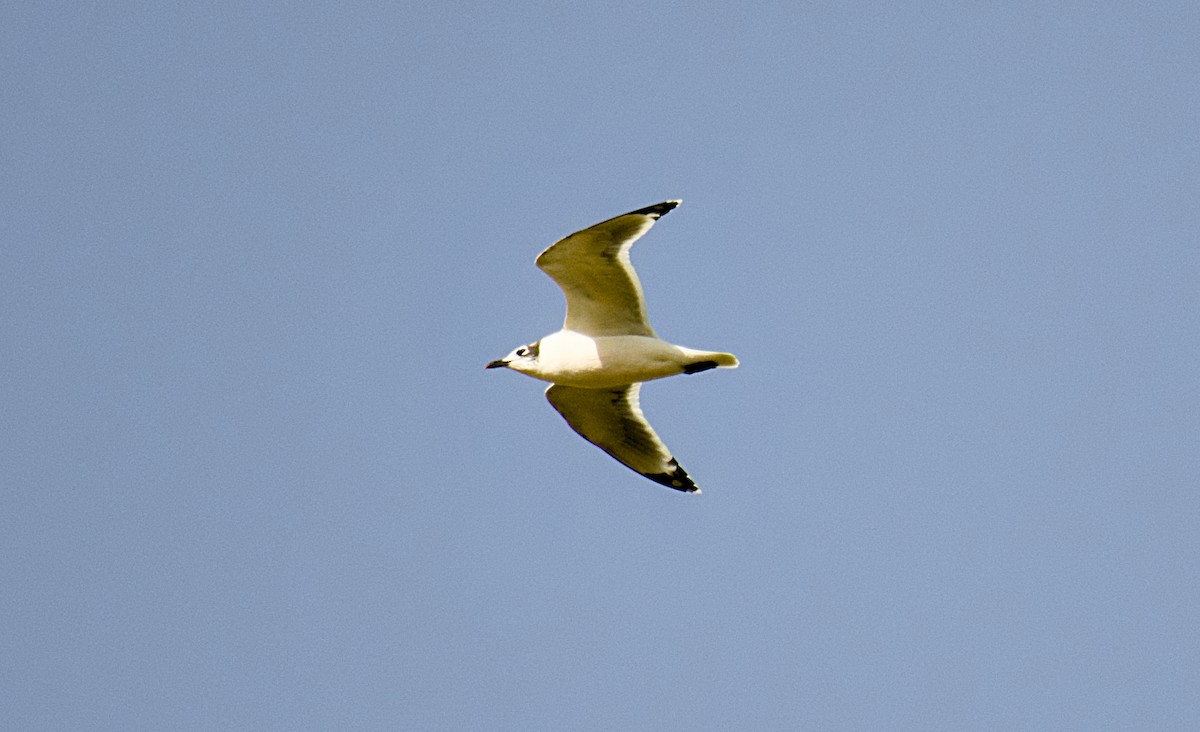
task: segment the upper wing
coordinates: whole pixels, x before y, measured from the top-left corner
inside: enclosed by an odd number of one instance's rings
[[[629,468],[662,485],[685,492],[699,492],[698,488],[647,422],[639,405],[640,383],[609,389],[587,389],[553,384],[545,392],[547,399],[577,433]]]
[[[648,321],[641,285],[630,261],[629,250],[633,243],[648,231],[656,220],[680,204],[681,200],[672,200],[631,212],[605,221],[561,239],[539,255],[535,263],[558,283],[567,298],[567,312],[564,327],[591,336],[618,335],[656,335]]]

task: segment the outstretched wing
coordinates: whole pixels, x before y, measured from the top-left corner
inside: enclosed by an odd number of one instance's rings
[[[698,488],[647,422],[639,405],[640,383],[608,389],[587,389],[553,384],[545,392],[547,399],[577,433],[629,468],[662,485],[685,492],[699,492]]]
[[[632,244],[648,231],[658,219],[680,204],[681,200],[671,200],[618,216],[567,236],[543,251],[536,260],[536,265],[553,278],[563,291],[567,301],[567,312],[564,327],[590,336],[627,335],[656,336],[647,318],[642,288],[628,255]]]

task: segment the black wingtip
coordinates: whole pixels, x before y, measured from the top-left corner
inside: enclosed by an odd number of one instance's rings
[[[678,491],[690,493],[699,493],[700,489],[675,459],[671,459],[668,466],[672,471],[658,474],[642,474],[647,478],[655,482]]]
[[[650,216],[655,219],[659,218],[672,210],[683,202],[679,199],[667,201],[630,212],[630,214]]]

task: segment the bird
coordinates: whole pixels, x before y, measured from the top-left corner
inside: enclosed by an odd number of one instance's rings
[[[692,349],[662,340],[649,323],[642,286],[630,260],[630,248],[661,218],[683,202],[675,199],[631,211],[568,235],[541,252],[534,262],[564,291],[567,307],[563,329],[512,350],[506,357],[486,363],[486,369],[506,368],[549,383],[544,395],[574,431],[630,469],[659,484],[688,494],[701,491],[649,424],[640,406],[641,383],[680,374],[694,374],[716,368],[736,368],[740,361],[731,353]]]

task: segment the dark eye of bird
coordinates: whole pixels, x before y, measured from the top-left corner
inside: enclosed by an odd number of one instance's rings
[[[517,356],[525,356],[527,352],[527,348],[521,348],[516,351]]]

